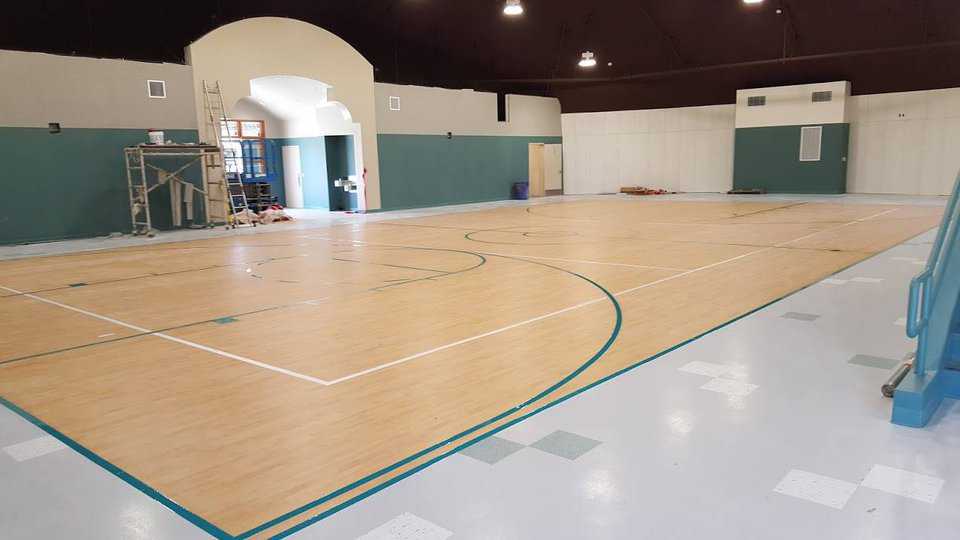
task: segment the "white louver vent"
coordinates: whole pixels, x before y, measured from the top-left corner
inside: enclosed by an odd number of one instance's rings
[[[812,127],[801,127],[800,154],[799,161],[821,161],[822,126],[814,126]]]
[[[159,80],[148,80],[147,82],[148,96],[151,98],[166,98],[165,81]]]
[[[400,111],[400,96],[389,96],[389,109],[392,111]]]
[[[832,101],[832,91],[816,91],[812,93],[812,102],[828,102]]]

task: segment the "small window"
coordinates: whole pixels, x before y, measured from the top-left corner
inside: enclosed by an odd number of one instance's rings
[[[748,98],[747,105],[751,107],[758,106],[765,106],[766,102],[766,96],[749,96]]]
[[[400,96],[389,96],[389,110],[394,111],[400,111]]]
[[[497,118],[498,122],[508,122],[508,99],[506,93],[497,93]]]
[[[800,154],[799,161],[821,161],[822,126],[813,126],[811,127],[801,127]]]
[[[816,91],[812,93],[812,102],[828,102],[832,101],[832,91]]]
[[[151,98],[166,98],[165,81],[157,80],[148,80],[147,82],[148,96]]]

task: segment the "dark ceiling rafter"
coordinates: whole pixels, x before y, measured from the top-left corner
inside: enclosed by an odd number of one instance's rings
[[[647,8],[643,6],[643,2],[637,2],[637,7],[656,31],[669,46],[673,55],[680,66],[683,66],[685,63],[683,58],[680,54],[676,45],[672,37],[650,14]]]
[[[704,72],[771,65],[775,65],[860,56],[890,53],[901,53],[943,48],[960,48],[960,40],[944,42],[937,42],[926,44],[859,50],[786,57],[693,67],[687,68],[654,72],[646,72],[612,77],[598,78],[568,78],[540,79],[535,78],[523,79],[475,80],[466,82],[485,84],[557,84],[572,85],[617,83],[639,81],[650,79],[658,79]]]

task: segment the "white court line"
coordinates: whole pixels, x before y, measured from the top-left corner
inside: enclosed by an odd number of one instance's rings
[[[428,350],[372,367],[368,369],[329,381],[328,384],[333,385],[366,375],[444,350],[494,335],[600,302],[607,298],[604,296],[504,327]],[[892,209],[885,211],[824,230],[793,240],[772,246],[751,251],[725,260],[682,272],[641,285],[613,293],[615,297],[627,294],[672,280],[738,260],[819,234],[878,217],[896,210]],[[336,242],[344,242],[362,245],[415,248],[419,246],[389,244],[381,244],[355,240],[343,240],[320,236],[311,237]],[[501,255],[493,253],[487,255],[514,257],[513,255]]]
[[[511,257],[527,259],[550,260],[577,263],[614,266],[634,268],[662,270],[680,272],[684,271],[689,269],[646,265],[638,265],[625,263],[605,262],[589,260],[571,259],[551,257],[533,256],[476,251],[475,253],[494,256]]]
[[[49,304],[139,332],[174,342],[221,356],[300,379],[325,386],[330,385],[327,381],[261,362],[231,353],[151,330],[121,321],[72,306],[0,285],[1,289],[38,301]]]
[[[773,247],[780,247],[794,243],[827,232],[831,231],[851,225],[859,223],[899,210],[899,208],[895,208],[884,211],[837,226],[812,233],[796,239],[777,244]]]
[[[353,374],[329,381],[313,377],[206,346],[140,327],[65,304],[0,285],[1,289],[20,295],[137,331],[269,370],[325,386],[329,386],[375,372],[431,354],[555,316],[603,301],[606,297],[601,297],[491,331],[373,367]],[[748,252],[735,257],[686,271],[635,287],[623,290],[612,295],[619,296],[731,262],[759,253],[767,251],[826,232],[871,219],[898,210],[895,208],[831,228],[816,232],[794,240]],[[355,240],[341,240],[312,234],[311,238],[327,240],[333,242],[344,242],[362,245],[414,248],[421,248],[424,246],[415,246],[388,244],[379,244]],[[487,253],[491,255],[513,257],[513,255],[502,255]]]

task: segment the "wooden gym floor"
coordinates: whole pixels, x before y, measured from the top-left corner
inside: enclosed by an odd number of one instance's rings
[[[329,514],[509,423],[819,280],[936,226],[942,209],[934,207],[759,201],[697,202],[614,198],[583,200],[295,231],[233,236],[0,263],[0,394],[5,404],[217,537],[269,537]]]

